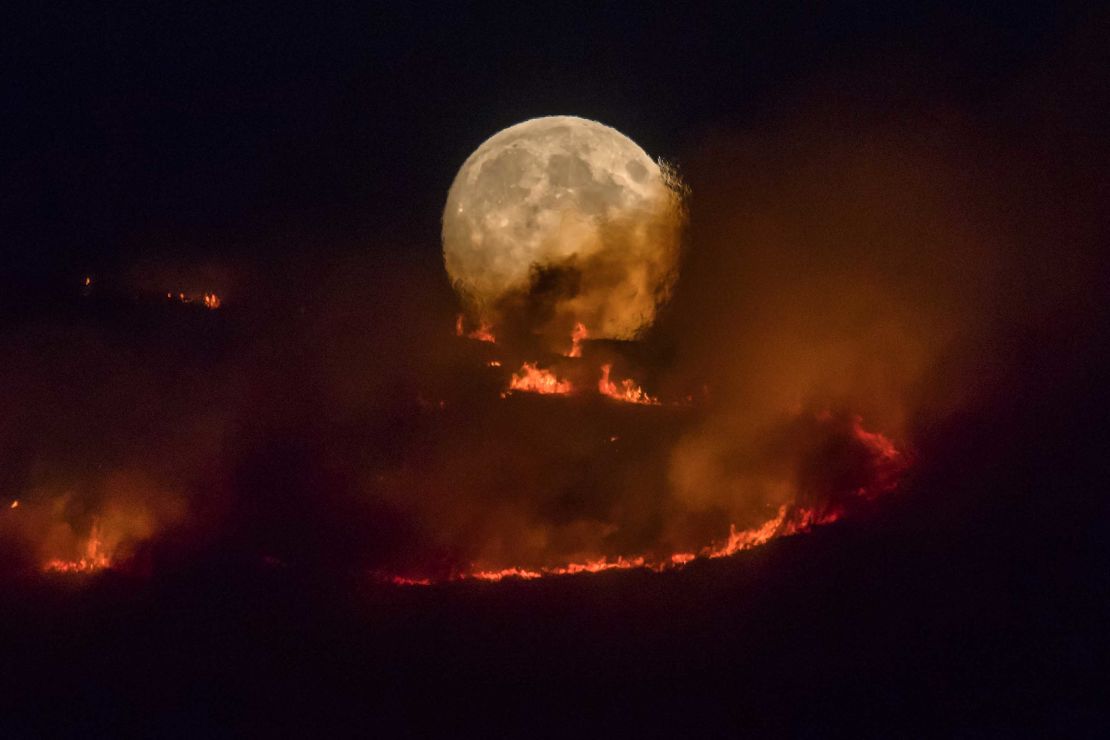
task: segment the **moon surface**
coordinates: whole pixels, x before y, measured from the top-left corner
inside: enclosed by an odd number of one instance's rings
[[[599,122],[571,116],[552,116],[532,119],[504,129],[481,144],[463,163],[450,188],[443,216],[442,236],[446,271],[471,314],[495,324],[513,296],[533,296],[542,292],[550,310],[544,312],[545,322],[563,327],[582,321],[592,337],[629,338],[653,321],[658,306],[667,298],[676,275],[683,210],[678,179],[654,161],[632,139]],[[554,274],[561,277],[555,280],[541,278]]]

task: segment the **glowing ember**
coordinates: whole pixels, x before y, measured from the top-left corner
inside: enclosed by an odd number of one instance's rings
[[[598,390],[602,394],[620,401],[648,405],[658,405],[660,401],[646,393],[630,379],[623,379],[619,385],[610,380],[611,364],[606,364],[601,367],[602,374],[598,384]]]
[[[10,505],[10,509],[15,509],[19,507],[20,504],[19,500],[13,500]]]
[[[550,370],[538,368],[536,364],[525,362],[522,366],[520,374],[513,373],[510,380],[509,390],[529,392],[543,394],[557,394],[564,395],[572,392],[572,385],[569,381],[561,380]]]
[[[494,367],[494,368],[503,366],[502,365],[502,363],[498,360],[491,360],[486,363],[488,367]]]
[[[565,356],[579,359],[582,355],[581,342],[588,337],[588,332],[583,323],[577,322],[571,336],[572,344],[571,348]]]

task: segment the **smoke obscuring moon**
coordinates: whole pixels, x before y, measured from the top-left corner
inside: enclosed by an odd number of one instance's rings
[[[572,116],[552,116],[528,120],[505,129],[485,141],[462,165],[448,193],[442,232],[445,263],[451,281],[472,316],[495,325],[510,316],[518,320],[526,313],[530,331],[538,335],[550,331],[564,337],[568,326],[581,321],[594,337],[630,338],[653,321],[658,306],[667,299],[676,276],[683,213],[682,187],[675,175],[651,159],[636,143],[616,130],[596,122]]]

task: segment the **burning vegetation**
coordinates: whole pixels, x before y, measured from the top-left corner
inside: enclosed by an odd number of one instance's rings
[[[231,269],[206,272],[145,268],[135,299],[103,272],[66,278],[73,303],[15,314],[4,324],[0,432],[0,538],[5,572],[95,573],[104,569],[149,570],[208,552],[237,563],[350,573],[410,584],[535,577],[625,569],[666,570],[725,556],[856,516],[894,494],[910,468],[929,465],[918,448],[923,432],[965,411],[1008,378],[995,357],[1007,322],[1030,324],[1084,294],[1079,273],[1034,291],[1020,281],[1039,272],[981,227],[1006,221],[975,196],[1019,177],[978,177],[885,131],[847,138],[831,149],[796,148],[809,123],[754,139],[712,141],[686,168],[699,207],[691,213],[689,245],[671,300],[648,331],[616,340],[574,307],[581,279],[604,280],[604,265],[568,264],[542,272],[489,314],[505,320],[483,324],[476,314],[458,315],[458,301],[434,264],[356,255],[315,266],[307,257],[233,282]],[[984,210],[968,223],[969,202]]]

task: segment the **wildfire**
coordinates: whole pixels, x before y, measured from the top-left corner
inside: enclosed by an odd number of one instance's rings
[[[73,560],[53,559],[48,561],[42,568],[46,572],[70,574],[75,573],[89,573],[98,571],[109,567],[111,563],[110,556],[106,553],[98,522],[94,522],[91,532],[85,546],[84,556]]]
[[[492,325],[486,322],[481,322],[478,328],[468,333],[465,331],[464,322],[464,318],[462,314],[458,314],[456,319],[455,332],[458,337],[466,336],[468,338],[490,343],[496,343],[496,336],[493,334]]]
[[[508,579],[531,580],[552,576],[562,576],[618,570],[646,569],[657,573],[681,569],[698,559],[715,559],[730,556],[763,545],[777,537],[803,533],[818,525],[834,522],[838,516],[820,516],[811,509],[795,509],[787,505],[782,505],[776,515],[762,524],[745,530],[738,530],[732,524],[726,541],[711,544],[698,552],[679,552],[660,559],[650,559],[644,556],[627,557],[621,556],[614,559],[601,558],[551,567],[529,568],[514,567],[470,571],[457,575],[449,580],[470,580],[497,582]],[[432,579],[395,576],[388,579],[392,584],[408,586],[428,586],[434,583]]]
[[[583,323],[577,322],[571,335],[572,346],[565,356],[573,358],[580,358],[582,354],[581,342],[588,338],[588,331]]]
[[[558,394],[563,395],[571,393],[573,389],[572,384],[566,380],[561,380],[550,370],[539,368],[536,364],[525,362],[521,368],[520,374],[512,373],[510,380],[509,391],[520,391],[544,394]]]
[[[845,514],[843,506],[804,506],[795,502],[780,505],[774,515],[755,526],[740,530],[730,523],[728,538],[709,545],[696,552],[678,552],[659,558],[643,556],[594,559],[556,566],[532,568],[512,567],[497,569],[477,569],[457,574],[448,580],[472,580],[495,582],[507,579],[532,580],[542,577],[594,573],[612,570],[644,569],[659,572],[678,570],[697,560],[718,559],[761,546],[776,538],[805,533],[817,527],[837,521]],[[895,489],[908,464],[908,458],[883,434],[864,430],[860,418],[853,419],[852,434],[872,453],[874,482],[849,493],[855,497],[869,500]],[[434,581],[424,578],[393,577],[388,580],[398,585],[431,585]]]
[[[223,302],[215,292],[206,292],[199,294],[191,294],[183,292],[174,293],[172,292],[167,292],[165,297],[169,300],[175,300],[181,303],[187,304],[198,303],[210,310],[219,309]]]
[[[620,401],[648,405],[659,405],[659,400],[645,393],[641,387],[635,384],[633,380],[629,379],[622,380],[619,385],[610,380],[611,364],[606,364],[601,367],[602,374],[598,384],[598,389],[601,394]]]
[[[783,531],[783,525],[788,513],[788,507],[783,504],[774,518],[768,520],[761,525],[747,530],[737,531],[734,524],[730,524],[730,531],[728,539],[719,545],[710,548],[707,557],[712,558],[725,557],[764,544],[779,534],[793,533]]]

